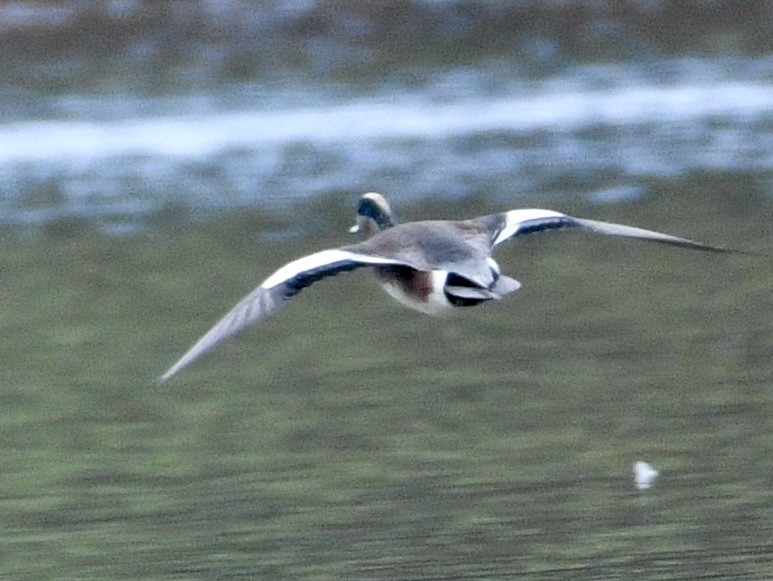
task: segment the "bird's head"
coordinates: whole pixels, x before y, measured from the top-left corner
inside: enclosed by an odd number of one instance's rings
[[[385,198],[381,194],[371,192],[362,195],[357,204],[357,217],[355,225],[349,229],[349,233],[355,233],[362,232],[368,237],[396,225],[397,220]]]

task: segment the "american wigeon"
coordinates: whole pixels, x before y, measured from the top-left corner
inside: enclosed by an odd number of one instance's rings
[[[399,224],[385,198],[379,194],[367,193],[360,198],[357,208],[357,223],[350,231],[363,231],[369,238],[359,243],[321,251],[295,260],[281,267],[241,301],[205,334],[173,365],[158,380],[163,382],[219,343],[268,317],[304,288],[321,279],[338,273],[363,267],[373,267],[377,280],[391,296],[406,306],[428,314],[436,314],[453,308],[473,306],[489,300],[499,299],[521,287],[519,282],[500,273],[500,268],[490,254],[496,245],[516,236],[552,229],[573,228],[600,234],[628,237],[707,251],[726,252],[727,250],[671,235],[629,226],[571,217],[555,211],[540,209],[520,209],[459,221],[422,221]]]

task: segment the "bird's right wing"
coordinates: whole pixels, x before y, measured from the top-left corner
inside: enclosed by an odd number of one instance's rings
[[[489,227],[492,247],[504,241],[517,236],[541,231],[568,228],[573,228],[600,234],[626,237],[703,250],[718,252],[740,252],[734,250],[708,245],[688,239],[646,229],[619,224],[572,217],[552,210],[536,209],[520,209],[484,217]]]

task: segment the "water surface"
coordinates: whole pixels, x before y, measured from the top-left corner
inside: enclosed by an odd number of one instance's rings
[[[497,579],[773,577],[771,465],[773,141],[769,2],[529,3],[402,2],[390,12],[362,2],[61,2],[55,7],[28,0],[0,6],[0,378],[0,576],[17,579],[66,578]],[[550,206],[582,216],[642,226],[756,253],[720,256],[571,233],[543,233],[498,248],[497,260],[525,286],[508,298],[444,320],[404,311],[376,288],[367,272],[348,273],[315,285],[243,340],[225,345],[160,389],[152,381],[227,309],[281,264],[311,251],[348,243],[356,197],[369,189],[388,195],[402,219],[472,216],[520,206]],[[654,465],[661,476],[647,492],[634,488],[632,466],[639,459]]]

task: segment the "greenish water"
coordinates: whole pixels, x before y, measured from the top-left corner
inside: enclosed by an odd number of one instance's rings
[[[309,201],[294,214],[298,221],[318,215],[319,224],[306,237],[279,243],[261,234],[293,226],[253,210],[207,222],[180,222],[132,236],[104,237],[76,224],[55,224],[34,235],[7,230],[0,241],[2,385],[0,415],[0,576],[7,578],[491,578],[694,578],[704,574],[760,580],[773,574],[770,407],[773,370],[770,206],[763,183],[736,175],[711,175],[649,185],[651,194],[632,203],[564,209],[579,215],[629,223],[764,254],[720,256],[567,233],[536,235],[502,248],[497,254],[504,271],[525,283],[512,297],[445,320],[401,310],[362,272],[341,275],[304,292],[286,309],[238,342],[224,346],[160,389],[151,382],[213,321],[282,262],[314,249],[346,243],[353,199]],[[466,216],[501,209],[473,199],[449,204],[397,208],[405,218]],[[654,488],[642,493],[633,489],[631,467],[640,458],[662,471]]]

